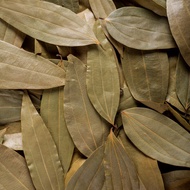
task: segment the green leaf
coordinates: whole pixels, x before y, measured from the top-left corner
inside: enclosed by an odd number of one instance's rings
[[[87,55],[87,87],[88,95],[93,105],[100,115],[110,123],[114,126],[114,121],[117,111],[119,103],[120,94],[120,90],[119,77],[117,67],[117,61],[115,53],[113,48],[108,41],[103,33],[102,29],[100,25],[95,25],[95,33],[100,41],[102,46],[97,46],[93,45],[89,47]]]
[[[130,91],[135,99],[152,108],[159,111],[159,112],[163,112],[165,109],[164,103],[167,95],[169,76],[169,66],[168,57],[165,52],[157,51],[145,51],[137,50],[129,48],[126,48],[124,54],[122,61],[123,70],[124,76],[129,87]]]
[[[190,6],[190,2],[187,0],[167,0],[167,15],[171,31],[174,38],[184,59],[189,66],[190,66],[190,42],[189,40],[190,36],[188,28],[190,27],[190,11],[189,13]]]
[[[132,189],[139,189],[139,180],[138,178],[136,169],[133,162],[131,160],[127,154],[123,146],[122,145],[115,136],[112,131],[111,131],[106,142],[105,147],[104,165],[106,181],[106,185],[107,189],[111,190]]]
[[[129,6],[127,7],[120,8],[112,12],[106,19],[106,26],[111,36],[116,40],[126,46],[136,49],[144,50],[163,49],[173,48],[176,47],[175,43],[171,34],[167,19],[164,17],[159,16],[152,12],[146,9],[138,7]]]
[[[59,157],[65,173],[67,172],[70,166],[74,148],[74,145],[69,133],[65,122],[63,106],[64,106],[64,100],[63,102],[64,96],[64,91],[63,87],[58,87],[60,88],[56,88],[45,90],[43,93],[40,112],[43,120],[51,134],[55,142],[58,151]]]
[[[77,171],[72,177],[68,184],[66,188],[66,190],[90,190],[96,189],[99,190],[103,188],[105,178],[104,171],[103,163],[104,151],[104,146],[100,146],[100,147],[96,149],[93,153],[84,163]]]
[[[6,42],[0,41],[0,89],[44,89],[51,88],[59,86],[63,86],[65,83],[65,74],[64,70],[60,68],[56,65],[46,59],[43,58],[16,47]]]
[[[23,100],[21,112],[22,138],[23,136],[23,148],[28,167],[30,171],[31,176],[36,189],[43,190],[62,190],[64,187],[63,176],[63,172],[56,147],[51,135],[44,123],[41,117],[36,110],[26,92],[23,97]]]
[[[52,44],[63,46],[81,46],[91,44],[97,44],[99,43],[96,38],[94,34],[88,25],[74,13],[68,9],[55,4],[43,1],[36,1],[14,0],[0,0],[0,17],[11,25],[30,36],[39,40]]]
[[[88,97],[86,87],[86,66],[77,58],[71,55],[68,58],[70,63],[67,67],[66,76],[66,82],[64,90],[64,114],[67,126],[72,138],[74,143],[81,153],[88,157],[100,146],[101,146],[107,136],[109,132],[109,124],[104,120],[100,116],[96,111],[92,105]]]
[[[17,153],[11,149],[8,148],[3,145],[0,144],[0,180],[0,189],[5,190],[5,189],[9,190],[14,189],[31,190],[35,190],[29,172],[24,158]]]
[[[158,161],[172,165],[190,167],[190,134],[178,124],[169,118],[157,112],[150,109],[144,108],[133,108],[127,109],[122,112],[122,116],[124,127],[125,132],[129,138],[134,144],[140,150],[145,154]]]

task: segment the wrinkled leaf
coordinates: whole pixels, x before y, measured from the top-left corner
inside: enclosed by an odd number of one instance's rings
[[[0,17],[11,25],[23,32],[32,37],[48,43],[63,46],[79,46],[91,44],[97,44],[99,43],[93,33],[89,26],[74,13],[68,9],[55,4],[43,1],[35,1],[13,0],[0,0]]]
[[[58,87],[60,88],[56,88],[45,90],[42,97],[41,109],[40,110],[41,116],[43,120],[51,134],[55,142],[56,146],[58,150],[59,157],[65,173],[67,172],[70,166],[74,148],[74,145],[69,133],[65,122],[63,106],[64,106],[64,100],[63,102],[64,96],[64,91],[63,87]]]
[[[98,189],[96,190],[102,189],[102,188],[104,184],[104,171],[103,162],[104,150],[104,146],[100,146],[102,147],[97,148],[93,153],[85,162],[77,171],[72,177],[68,184],[66,188],[66,190],[83,190]]]
[[[106,185],[107,189],[111,190],[128,189],[139,189],[139,180],[138,178],[136,169],[133,162],[131,160],[125,151],[124,147],[122,145],[115,136],[112,131],[111,131],[106,142],[105,147],[104,165],[106,181]]]
[[[53,190],[51,189],[61,190],[64,188],[63,177],[63,172],[56,147],[51,135],[40,116],[33,105],[28,95],[25,93],[23,97],[23,100],[21,112],[21,122],[22,128],[23,146],[24,152],[28,167],[30,171],[31,176],[36,189],[45,190]]]
[[[190,14],[189,9],[190,11],[190,2],[187,0],[167,0],[167,15],[171,31],[174,38],[177,44],[184,59],[190,67],[190,34],[188,28],[189,30],[190,24]]]
[[[93,151],[97,149],[105,140],[109,132],[109,126],[107,122],[101,118],[92,105],[88,97],[86,87],[86,66],[78,59],[71,55],[68,58],[70,62],[67,67],[66,76],[66,82],[64,90],[64,114],[67,126],[67,127],[76,146],[79,150],[82,153],[87,157],[91,155]]]
[[[157,51],[145,51],[137,50],[129,48],[126,48],[124,54],[124,58],[122,59],[122,63],[124,76],[129,87],[130,91],[135,99],[152,108],[162,113],[165,109],[164,104],[167,94],[169,75],[169,66],[168,57],[165,52]]]
[[[152,12],[146,9],[138,7],[128,6],[130,7],[124,7],[116,10],[111,13],[106,19],[106,26],[108,31],[113,38],[119,42],[129,47],[136,49],[144,50],[163,49],[173,48],[176,46],[172,36],[170,30],[167,19],[164,17],[159,16]]]
[[[5,189],[9,190],[14,189],[31,190],[35,190],[29,172],[24,158],[17,153],[11,149],[8,148],[3,145],[0,144],[0,180],[0,189],[5,190]]]
[[[63,86],[65,83],[65,74],[64,70],[60,68],[56,65],[45,59],[41,57],[28,52],[14,46],[6,42],[0,41],[0,88],[3,89],[45,89],[54,87],[59,86]]]
[[[127,109],[122,112],[122,116],[124,127],[125,132],[129,138],[134,144],[134,145],[144,153],[152,158],[164,163],[167,163],[173,165],[181,166],[190,167],[190,134],[178,124],[169,118],[157,112],[147,108],[142,108],[133,108]]]

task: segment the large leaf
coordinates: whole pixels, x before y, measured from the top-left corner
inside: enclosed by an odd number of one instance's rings
[[[22,97],[23,93],[22,91],[10,90],[0,90],[0,125],[1,125],[12,122],[20,120],[20,114],[22,101]]]
[[[153,190],[151,189],[158,190],[164,190],[164,186],[161,173],[159,169],[157,161],[145,155],[134,146],[126,136],[123,130],[121,130],[118,137],[122,144],[123,144],[128,155],[135,165],[139,177],[142,182],[142,183],[146,190]]]
[[[43,1],[36,1],[14,0],[0,0],[0,17],[7,22],[24,33],[32,37],[48,43],[63,46],[78,46],[91,44],[95,44],[99,43],[96,38],[89,26],[81,19],[74,13],[68,9],[55,4]]]
[[[134,98],[139,101],[148,106],[162,112],[164,111],[164,103],[167,95],[169,75],[169,65],[167,53],[158,51],[145,51],[137,50],[129,48],[126,48],[124,54],[122,61],[123,70],[124,76],[131,92]]]
[[[113,132],[111,131],[106,142],[105,147],[104,166],[105,170],[106,184],[107,189],[112,190],[131,189],[138,190],[139,188],[139,181],[136,169],[133,162],[131,160],[125,151],[124,147],[122,145],[115,136]]]
[[[161,162],[167,163],[171,165],[190,167],[190,134],[178,124],[169,118],[157,112],[150,109],[144,108],[132,108],[122,111],[122,117],[125,131],[130,140],[134,143],[137,148],[147,155]]]
[[[21,47],[25,37],[25,34],[24,34],[7,23],[1,19],[0,20],[0,40],[2,40],[12,44],[18,47]]]
[[[101,190],[104,184],[104,177],[105,179],[103,163],[104,151],[104,146],[102,146],[93,152],[93,153],[85,162],[76,172],[72,177],[68,184],[66,188],[66,190],[94,190],[92,189]]]
[[[164,17],[159,16],[152,12],[146,9],[138,7],[128,6],[130,7],[126,7],[120,8],[112,12],[106,19],[106,26],[110,34],[114,39],[127,46],[132,48],[144,50],[160,49],[164,49],[173,48],[176,46],[172,36],[170,30],[167,19]]]
[[[35,190],[29,172],[24,158],[17,153],[11,149],[7,148],[3,145],[0,144],[0,189],[3,190],[7,189],[8,190],[14,189],[31,190]]]
[[[190,11],[189,13],[190,7],[190,1],[186,0],[167,0],[167,13],[168,19],[172,34],[178,46],[183,57],[189,66],[190,66],[190,34],[188,28],[189,30],[190,24]]]
[[[54,140],[57,147],[60,160],[64,169],[64,173],[66,173],[69,169],[73,153],[74,147],[74,145],[67,128],[64,117],[64,112],[63,108],[64,104],[63,100],[64,98],[64,91],[63,87],[58,87],[60,88],[56,88],[45,90],[42,97],[41,107],[40,112],[43,120],[50,132]]]
[[[93,105],[100,115],[110,123],[114,126],[114,121],[115,117],[118,107],[119,103],[120,91],[119,77],[117,67],[117,61],[114,50],[105,36],[100,25],[95,25],[94,31],[100,41],[102,46],[97,46],[95,45],[89,46],[87,57],[87,87],[88,95]]]
[[[23,136],[23,148],[28,167],[30,171],[31,176],[36,189],[43,190],[62,190],[64,187],[63,176],[63,172],[56,147],[51,135],[40,116],[33,105],[26,92],[23,97],[23,100],[21,112],[22,138]]]
[[[105,18],[112,12],[115,10],[116,10],[116,8],[114,2],[111,0],[89,0],[90,5],[93,12],[96,18],[100,19]]]
[[[60,68],[56,65],[49,61],[41,57],[28,52],[14,46],[6,42],[0,41],[0,89],[45,89],[54,87],[59,86],[63,86],[65,83],[65,74],[64,70]]]
[[[97,149],[105,140],[109,132],[109,126],[107,122],[98,114],[92,105],[88,97],[86,87],[86,68],[84,64],[78,59],[71,55],[68,58],[71,63],[67,66],[66,78],[66,82],[64,90],[64,113],[67,126],[69,131],[76,146],[79,150],[82,153],[87,157],[91,155],[93,151]]]

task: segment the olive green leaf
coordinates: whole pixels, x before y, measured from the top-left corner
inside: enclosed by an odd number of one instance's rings
[[[137,50],[129,48],[126,48],[124,54],[122,61],[123,70],[124,76],[129,87],[130,91],[135,99],[152,108],[161,112],[165,111],[165,107],[164,103],[167,95],[169,76],[169,63],[167,53],[159,51],[147,51]]]
[[[87,94],[86,85],[86,66],[77,58],[69,54],[68,59],[70,63],[67,67],[66,76],[66,82],[64,90],[64,114],[67,127],[70,133],[74,143],[81,153],[88,157],[102,144],[109,133],[109,125],[96,111],[90,101]]]
[[[56,147],[51,135],[44,123],[41,117],[36,110],[31,101],[27,93],[24,93],[21,112],[22,135],[23,141],[23,148],[28,167],[30,171],[31,176],[36,189],[43,190],[62,190],[64,187],[63,175],[63,171]]]
[[[123,44],[129,47],[142,50],[165,49],[172,48],[176,47],[176,45],[171,34],[167,19],[164,17],[159,16],[151,11],[143,8],[137,7],[129,6],[127,7],[119,8],[111,13],[105,20],[107,29],[110,34],[114,39]]]
[[[97,24],[94,29],[95,33],[100,41],[102,46],[97,46],[95,45],[89,46],[87,56],[87,87],[88,95],[93,105],[100,115],[110,123],[114,126],[114,121],[117,111],[119,103],[120,94],[120,90],[119,77],[117,67],[117,61],[115,53],[113,48],[108,41],[105,36],[101,27],[101,25]]]
[[[190,186],[190,171],[188,170],[175,170],[177,171],[173,171],[166,173],[165,173],[162,175],[163,177],[165,188],[165,190],[188,190]]]
[[[178,58],[182,60],[178,61],[176,71],[176,92],[179,99],[185,110],[186,110],[187,112],[190,107],[190,70],[188,66],[184,61],[182,57],[181,56]]]
[[[68,183],[66,190],[85,190],[94,189],[101,190],[104,184],[105,177],[103,164],[104,150],[104,146],[101,146],[95,150],[91,155],[84,163],[76,172]]]
[[[177,44],[184,59],[189,66],[190,66],[190,40],[189,42],[190,34],[188,29],[190,26],[190,11],[189,13],[190,6],[190,2],[187,0],[167,0],[167,15],[171,31],[172,34]]]
[[[12,122],[20,120],[20,115],[22,100],[23,92],[19,90],[0,90],[0,125],[3,125]]]
[[[2,144],[4,140],[4,134],[5,134],[7,129],[5,128],[1,129],[0,127],[0,144]]]
[[[14,189],[31,190],[35,190],[29,172],[24,158],[17,153],[11,149],[6,147],[5,146],[0,144],[0,189],[5,190],[5,189],[9,190]]]
[[[90,5],[92,10],[94,14],[97,19],[102,18],[106,18],[109,14],[115,10],[116,10],[116,8],[114,2],[111,0],[95,0],[95,1],[93,0],[89,0]]]
[[[0,89],[45,89],[59,86],[63,86],[65,83],[65,74],[64,70],[60,68],[56,65],[46,59],[28,52],[8,43],[4,42],[0,40]]]
[[[127,109],[122,112],[122,116],[124,127],[125,132],[129,138],[134,144],[134,145],[144,153],[152,158],[164,163],[167,163],[173,165],[181,166],[190,167],[190,134],[178,124],[169,118],[157,112],[147,108],[143,108],[137,107],[139,108],[133,108]]]
[[[97,44],[99,43],[96,38],[93,32],[87,24],[74,13],[68,9],[55,4],[43,1],[36,1],[14,0],[0,0],[0,17],[8,23],[23,32],[32,37],[48,43],[63,46],[79,46],[91,44]]]
[[[125,134],[123,130],[122,129],[119,133],[118,139],[120,140],[124,147],[128,155],[135,165],[139,177],[142,183],[146,190],[153,190],[151,189],[158,190],[164,190],[164,186],[160,170],[159,169],[157,161],[145,155],[134,146],[130,141]]]
[[[43,92],[40,113],[43,120],[51,134],[55,142],[56,146],[58,150],[59,157],[65,173],[67,172],[70,166],[74,148],[74,145],[67,128],[64,117],[64,109],[63,111],[64,105],[64,101],[63,103],[64,95],[64,91],[63,87],[59,87],[59,88],[48,89]]]
[[[136,169],[134,164],[131,159],[130,159],[123,146],[118,140],[115,136],[113,132],[111,131],[109,135],[105,145],[104,160],[104,165],[106,181],[106,185],[107,189],[111,190],[122,189],[139,189],[139,181]]]
[[[24,34],[7,23],[1,19],[0,20],[0,40],[5,41],[14,45],[18,47],[21,47],[25,38],[25,34]]]

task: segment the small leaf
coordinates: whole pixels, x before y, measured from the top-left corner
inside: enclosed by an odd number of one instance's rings
[[[56,147],[51,135],[45,125],[42,119],[36,110],[31,101],[28,95],[25,93],[23,97],[23,101],[22,105],[21,116],[22,134],[23,138],[23,147],[25,156],[32,179],[36,189],[43,190],[62,190],[64,187],[63,176],[63,172]]]
[[[122,112],[122,116],[124,127],[125,132],[129,138],[135,145],[139,149],[145,154],[158,161],[172,165],[190,167],[190,134],[184,129],[179,125],[169,118],[157,112],[150,109],[144,108],[133,108],[127,109]]]
[[[14,189],[31,190],[35,190],[29,172],[24,158],[17,153],[11,149],[6,147],[5,146],[0,144],[0,153],[1,151],[0,158],[0,189],[5,190],[5,189],[9,190]]]
[[[173,48],[177,46],[176,45],[171,34],[167,19],[164,17],[159,16],[152,12],[146,9],[138,7],[129,6],[127,7],[123,7],[116,10],[111,13],[106,19],[106,26],[111,36],[116,40],[126,46],[136,49],[144,50],[163,49]]]

